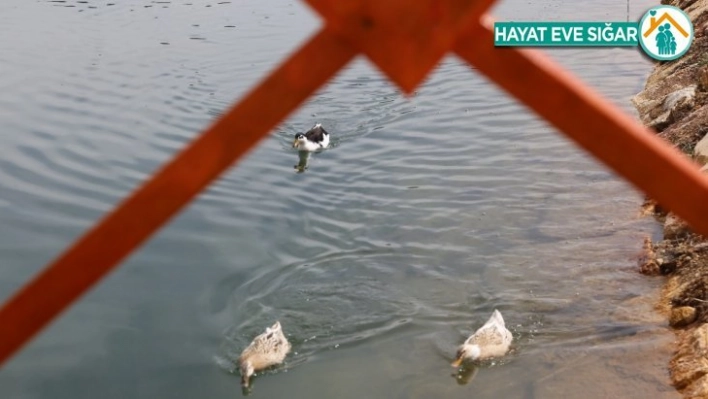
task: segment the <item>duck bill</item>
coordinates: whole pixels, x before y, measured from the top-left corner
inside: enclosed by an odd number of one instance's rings
[[[463,360],[463,358],[461,357],[457,357],[451,364],[451,366],[456,368],[460,366],[462,364]]]
[[[298,140],[296,139],[293,141],[292,148],[297,148],[298,146]]]
[[[250,378],[247,376],[242,376],[241,379],[241,384],[243,388],[249,388]]]

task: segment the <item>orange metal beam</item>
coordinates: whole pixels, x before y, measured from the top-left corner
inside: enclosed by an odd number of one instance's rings
[[[356,51],[344,41],[322,29],[243,99],[192,143],[49,266],[25,286],[0,308],[0,365],[9,358],[54,318],[115,267],[122,260],[144,242],[211,182],[248,151],[281,121],[356,56]]]
[[[483,12],[493,4],[496,0],[359,0],[355,1],[329,0],[305,0],[312,8],[326,20],[329,28],[336,34],[346,40],[363,54],[406,94],[410,95],[444,56],[450,52],[460,31],[470,24],[478,21]]]
[[[494,48],[493,18],[485,16],[480,23],[474,25],[458,39],[455,50],[458,55],[552,124],[576,143],[650,196],[688,222],[699,233],[708,236],[708,178],[700,172],[698,166],[651,131],[623,112],[539,51],[531,49]]]

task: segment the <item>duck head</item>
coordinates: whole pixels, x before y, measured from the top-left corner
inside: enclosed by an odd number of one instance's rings
[[[302,143],[303,145],[306,141],[306,138],[304,134],[302,133],[297,133],[294,138],[293,144],[292,147],[295,148],[299,148]]]
[[[250,379],[254,372],[254,368],[250,361],[245,361],[240,364],[241,382],[243,388],[248,388],[250,383]]]
[[[481,353],[480,347],[477,345],[467,344],[463,344],[457,351],[455,360],[451,364],[452,367],[459,367],[462,363],[464,361],[468,359],[471,360],[475,360],[479,358]]]

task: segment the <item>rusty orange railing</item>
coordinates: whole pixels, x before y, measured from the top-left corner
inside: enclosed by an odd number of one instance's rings
[[[492,19],[484,13],[495,0],[349,0],[306,0],[325,20],[324,26],[253,90],[46,268],[0,307],[0,364],[6,361],[44,327],[124,259],[206,187],[356,56],[363,53],[407,94],[411,93],[446,54],[452,51],[528,106],[578,144],[647,194],[684,219],[699,233],[708,235],[708,218],[704,213],[708,200],[708,181],[692,162],[537,50],[493,47]]]

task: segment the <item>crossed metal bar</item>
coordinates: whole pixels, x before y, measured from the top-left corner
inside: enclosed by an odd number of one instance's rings
[[[358,55],[364,54],[407,94],[411,93],[446,54],[453,52],[541,116],[572,140],[644,192],[691,224],[695,231],[708,236],[708,219],[704,212],[708,199],[708,181],[691,161],[537,50],[494,47],[492,21],[485,13],[495,0],[348,0],[304,0],[324,17],[324,26],[257,86],[41,272],[11,297],[0,309],[0,364],[4,363],[61,313],[174,216],[198,194],[253,147],[309,97]]]

